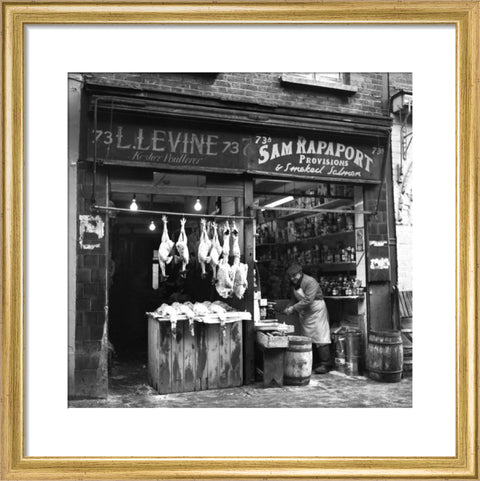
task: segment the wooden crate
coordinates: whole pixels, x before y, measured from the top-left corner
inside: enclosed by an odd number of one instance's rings
[[[264,347],[268,349],[275,348],[288,348],[288,336],[284,336],[272,335],[269,332],[265,333],[260,331],[256,331],[256,337],[257,343]]]
[[[188,320],[178,320],[175,334],[173,334],[170,321],[158,319],[149,314],[148,319],[148,376],[149,384],[161,394],[195,391],[240,386],[243,382],[243,359],[242,320],[234,321],[230,320],[223,325],[211,318],[206,322],[195,322],[194,336],[190,332]]]

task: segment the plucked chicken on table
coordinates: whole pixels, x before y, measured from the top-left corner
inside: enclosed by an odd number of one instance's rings
[[[176,302],[172,304],[172,306],[176,311],[178,314],[186,316],[189,322],[189,328],[192,335],[194,334],[194,320],[195,314],[192,308],[186,303],[182,303]]]
[[[155,310],[155,314],[156,314],[161,317],[169,319],[171,323],[171,329],[174,334],[176,331],[176,327],[179,313],[177,311],[174,307],[169,305],[165,303],[163,303],[160,307]]]
[[[210,311],[209,310],[208,305],[202,302],[196,302],[193,306],[193,312],[198,316],[203,316],[208,315]]]
[[[226,312],[227,312],[224,308],[217,304],[212,303],[208,308],[210,313],[212,314],[216,314],[218,317],[220,321],[221,326],[224,326],[226,321]]]

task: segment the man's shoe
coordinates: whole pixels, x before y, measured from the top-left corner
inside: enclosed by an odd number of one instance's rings
[[[315,368],[314,372],[317,374],[324,374],[328,373],[328,369],[327,366],[323,365],[321,365],[316,368]]]

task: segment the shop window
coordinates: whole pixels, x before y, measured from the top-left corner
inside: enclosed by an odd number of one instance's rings
[[[271,299],[278,299],[288,296],[288,285],[286,285],[285,270],[288,265],[294,262],[298,263],[322,283],[326,294],[334,296],[340,295],[349,296],[360,295],[356,286],[356,259],[358,252],[355,242],[355,217],[352,213],[354,206],[354,194],[352,185],[343,184],[311,182],[285,183],[262,180],[255,182],[255,201],[259,208],[256,237],[256,259],[260,275],[262,295]]]
[[[366,317],[366,273],[364,235],[363,202],[363,188],[349,183],[304,181],[258,178],[254,182],[254,202],[257,214],[255,244],[255,275],[260,319],[268,323],[272,318],[301,333],[296,315],[287,313],[284,308],[292,301],[292,285],[286,273],[288,266],[295,263],[300,265],[306,275],[315,278],[320,285],[329,315],[331,332],[339,332],[347,328],[357,330],[364,329]]]
[[[307,88],[312,88],[348,95],[354,95],[358,89],[354,86],[350,85],[350,75],[346,73],[334,72],[327,73],[319,72],[305,73],[285,73],[281,75],[280,80],[283,85]]]

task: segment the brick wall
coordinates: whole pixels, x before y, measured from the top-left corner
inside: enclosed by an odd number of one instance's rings
[[[79,225],[79,238],[77,244],[76,326],[75,339],[75,397],[106,397],[108,384],[107,379],[107,326],[105,316],[105,294],[106,260],[105,237],[99,238],[93,235],[94,243],[98,242],[99,246],[94,248],[82,247],[80,241],[81,229]],[[90,210],[93,178],[90,166],[81,165],[78,169],[78,187],[77,191],[78,217],[93,214]],[[105,176],[100,173],[97,176],[96,199],[98,203],[105,203],[106,194],[105,185]],[[105,217],[99,216],[104,221]]]
[[[410,92],[412,91],[412,73],[389,73],[389,81],[391,94],[393,94],[399,90],[404,90]]]
[[[393,179],[397,244],[398,266],[398,286],[401,291],[412,290],[412,273],[413,267],[412,250],[413,228],[411,215],[413,208],[413,194],[412,190],[413,174],[413,140],[406,151],[406,157],[402,160],[401,146],[402,140],[401,129],[402,123],[406,116],[396,113],[391,115],[393,119],[392,134],[392,157]],[[412,93],[412,75],[408,73],[393,73],[389,75],[390,93],[392,95],[401,89]],[[412,132],[412,117],[409,117],[404,129],[406,133]]]
[[[413,179],[413,150],[412,143],[407,151],[406,160],[403,161],[402,174],[400,176],[400,162],[401,154],[400,145],[401,141],[400,128],[400,124],[398,116],[394,116],[394,123],[392,129],[392,154],[393,178],[393,186],[395,209],[395,214],[397,237],[398,263],[398,288],[402,291],[408,291],[412,290],[412,273],[413,269],[412,258],[412,252],[413,246],[412,242],[413,234],[412,213],[413,207],[412,203],[413,199],[412,183]],[[411,130],[411,121],[408,125],[409,132]]]
[[[412,241],[413,235],[413,230],[411,226],[397,225],[396,227],[397,235],[398,269],[398,286],[400,291],[412,290],[412,272],[413,260],[412,249],[413,245]]]
[[[350,73],[350,85],[357,87],[359,92],[351,96],[343,94],[336,94],[315,88],[298,85],[284,85],[280,79],[282,73],[222,73],[214,74],[122,73],[113,74],[88,74],[89,78],[101,79],[111,85],[170,93],[198,96],[215,99],[251,103],[268,106],[278,106],[367,115],[383,115],[387,113],[382,110],[382,84],[384,76],[380,73]]]

